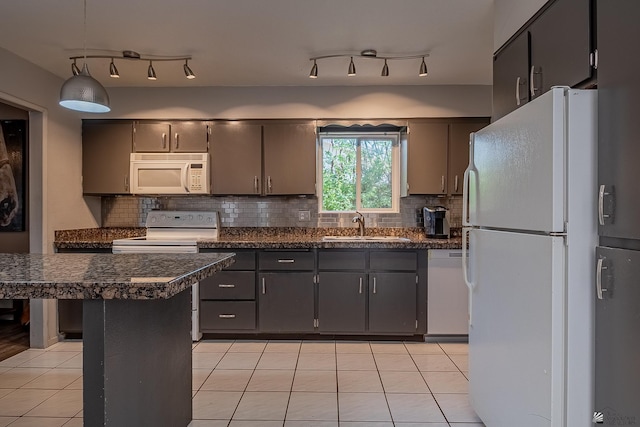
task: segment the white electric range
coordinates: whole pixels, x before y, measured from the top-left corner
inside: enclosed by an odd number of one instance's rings
[[[209,211],[152,211],[147,214],[146,225],[146,236],[114,240],[112,253],[198,253],[198,240],[218,240],[219,217],[217,212]],[[192,300],[192,341],[198,341],[201,337],[199,317],[199,286],[196,282],[191,288]]]

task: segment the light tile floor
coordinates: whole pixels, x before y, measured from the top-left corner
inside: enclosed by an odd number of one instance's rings
[[[216,341],[201,341],[193,346],[193,420],[190,427],[303,427],[385,427],[389,426],[438,427],[451,426],[466,427],[483,426],[468,403],[467,344],[459,343],[309,341]],[[0,363],[0,426],[23,427],[82,427],[82,342],[66,340],[45,350],[29,349]]]

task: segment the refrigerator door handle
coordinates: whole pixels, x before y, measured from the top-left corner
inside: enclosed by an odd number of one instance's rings
[[[467,235],[473,230],[469,227],[463,227],[462,232],[462,262],[463,276],[465,283],[469,289],[468,294],[468,323],[471,328],[472,324],[472,310],[473,306],[472,302],[473,296],[473,290],[475,287],[475,283],[469,280],[468,267],[468,251],[467,247],[468,241]]]
[[[607,269],[607,267],[603,265],[604,259],[600,257],[597,261],[596,284],[597,296],[599,300],[603,300],[603,292],[604,292],[608,291],[606,290],[608,289],[602,288],[602,271]]]
[[[469,218],[469,180],[471,172],[477,172],[474,162],[474,142],[475,134],[471,132],[469,143],[469,164],[464,173],[463,178],[463,202],[462,223],[463,227],[468,226],[472,226]]]

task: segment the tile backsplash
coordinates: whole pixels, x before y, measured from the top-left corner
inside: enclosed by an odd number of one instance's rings
[[[144,227],[147,213],[151,210],[211,210],[219,212],[222,227],[319,227],[330,228],[355,226],[352,222],[353,213],[318,213],[318,199],[314,197],[249,197],[229,196],[225,197],[211,196],[172,196],[151,197],[129,196],[104,196],[102,200],[102,227]],[[367,227],[414,227],[423,225],[422,207],[439,205],[450,208],[450,223],[452,228],[461,228],[462,200],[461,196],[440,197],[432,196],[408,196],[400,199],[400,213],[364,213]]]

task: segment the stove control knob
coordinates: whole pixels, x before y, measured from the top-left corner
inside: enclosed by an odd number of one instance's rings
[[[190,221],[193,220],[193,215],[188,215],[188,218]]]
[[[161,220],[162,221],[166,220],[166,216],[163,214],[163,216],[162,214],[160,218]]]
[[[208,216],[207,218],[207,222],[212,223],[213,221],[212,217]]]
[[[157,221],[156,217],[151,217],[151,222],[154,223]]]

